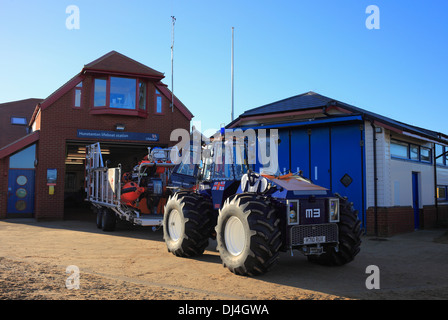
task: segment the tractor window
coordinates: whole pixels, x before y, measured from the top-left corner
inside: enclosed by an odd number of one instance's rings
[[[229,147],[226,143],[218,142],[213,144],[213,158],[214,162],[212,166],[212,179],[217,180],[215,179],[234,180],[233,167],[233,163],[232,158],[228,159],[225,158],[230,154],[228,150],[225,149]]]
[[[194,176],[195,170],[195,165],[192,163],[189,164],[181,163],[178,168],[177,173],[185,175]]]
[[[188,163],[183,163],[185,162],[180,163],[177,168],[176,173],[191,176],[195,176],[197,172],[197,167],[199,166],[195,164],[195,160],[196,162],[198,158],[199,157],[192,146],[190,148]]]

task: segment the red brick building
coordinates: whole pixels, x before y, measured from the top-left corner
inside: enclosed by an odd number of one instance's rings
[[[23,131],[23,136],[5,146],[0,145],[0,218],[26,216],[38,219],[64,219],[64,208],[82,202],[84,181],[84,159],[85,145],[99,141],[104,149],[103,159],[111,161],[111,167],[120,163],[130,163],[134,164],[148,152],[147,148],[157,146],[162,147],[173,146],[176,142],[170,142],[170,133],[177,128],[189,130],[192,113],[175,97],[171,105],[172,95],[166,85],[161,82],[163,74],[117,52],[113,51],[84,66],[80,73],[75,76],[43,101],[38,101],[28,120],[28,133]],[[47,181],[56,175],[56,184],[52,195]],[[5,129],[0,128],[2,136]]]

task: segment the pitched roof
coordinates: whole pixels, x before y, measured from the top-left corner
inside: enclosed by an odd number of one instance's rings
[[[255,115],[262,115],[272,113],[302,110],[326,106],[328,102],[334,100],[329,98],[310,91],[310,92],[305,93],[288,98],[268,104],[252,109],[246,111],[240,116],[243,117]]]
[[[5,146],[0,149],[0,159],[2,159],[26,147],[39,140],[40,131],[35,131],[33,132],[28,134]]]
[[[114,74],[136,76],[151,78],[157,81],[155,86],[160,86],[161,91],[171,100],[171,92],[166,88],[161,88],[165,85],[159,81],[164,78],[164,74],[142,64],[122,54],[115,51],[112,51],[85,65],[81,72],[74,76],[39,104],[34,111],[31,122],[32,122],[37,114],[39,108],[45,109],[78,84],[84,77],[84,72],[102,72]],[[190,121],[193,115],[188,109],[175,95],[174,98],[174,104]]]
[[[152,78],[160,79],[164,78],[164,74],[151,68],[124,55],[115,51],[112,51],[108,53],[84,66],[84,71],[104,72],[113,73],[128,74],[133,75],[144,76]]]
[[[26,118],[27,124],[32,117],[34,109],[38,103],[42,101],[42,99],[29,98],[31,99],[26,99],[17,101],[13,101],[4,103],[0,103],[0,148],[27,134],[27,126],[17,125],[11,123],[11,117],[17,117]]]
[[[445,134],[407,124],[348,104],[319,94],[311,91],[271,103],[255,108],[246,111],[226,127],[234,127],[245,118],[253,118],[270,116],[275,114],[279,114],[291,112],[304,111],[312,109],[335,107],[344,112],[363,116],[365,120],[372,121],[380,125],[386,126],[389,129],[400,132],[404,131],[414,133],[434,140],[440,142],[446,143],[447,139]]]

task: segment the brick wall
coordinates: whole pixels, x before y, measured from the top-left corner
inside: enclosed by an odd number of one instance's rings
[[[423,222],[423,228],[427,229],[430,228],[443,227],[447,227],[448,225],[448,206],[446,205],[440,205],[439,204],[438,209],[434,206],[424,206],[422,210]]]
[[[173,145],[177,142],[170,142],[171,131],[176,128],[183,128],[189,131],[190,121],[175,107],[173,113],[169,107],[170,103],[167,98],[163,97],[164,115],[154,115],[155,105],[155,88],[152,83],[148,82],[149,102],[148,119],[135,116],[128,116],[105,114],[90,114],[93,91],[93,78],[87,77],[83,82],[81,108],[73,108],[74,98],[74,91],[72,90],[64,95],[54,103],[41,111],[41,128],[37,159],[38,165],[36,172],[36,192],[35,215],[36,219],[62,219],[64,210],[65,147],[67,140],[80,140],[77,136],[77,129],[103,130],[113,131],[115,124],[120,123],[125,125],[127,131],[131,132],[154,133],[159,133],[159,142],[151,144],[154,145]],[[54,195],[49,195],[46,179],[47,168],[57,168],[57,182]],[[98,140],[91,140],[93,144]],[[107,142],[114,142],[114,140],[107,140]],[[141,141],[134,142],[141,145]],[[149,142],[145,146],[152,146]],[[132,141],[125,141],[131,144]]]
[[[378,229],[378,236],[388,237],[396,234],[410,232],[414,230],[414,212],[412,207],[405,206],[399,207],[378,207],[377,219]],[[373,207],[369,207],[366,212],[367,220],[366,224],[367,230],[366,231],[367,235],[375,235],[375,216]]]
[[[0,148],[5,146],[26,135],[27,133],[27,125],[17,125],[11,124],[11,116],[20,117],[25,117],[27,122],[29,121],[37,104],[42,100],[39,99],[28,99],[24,100],[16,101],[0,104]]]
[[[378,207],[377,221],[378,223],[378,236],[387,237],[392,235],[414,231],[414,209],[410,206],[399,206],[395,207]],[[420,229],[429,229],[444,226],[448,226],[448,206],[439,206],[438,213],[437,212],[435,206],[424,206],[420,211],[419,215]],[[375,235],[375,216],[373,207],[369,207],[367,210],[367,229],[366,231],[367,235]]]
[[[3,158],[5,159],[0,159],[0,220],[6,217],[7,202],[7,198],[8,176],[8,169],[9,159],[7,158]]]

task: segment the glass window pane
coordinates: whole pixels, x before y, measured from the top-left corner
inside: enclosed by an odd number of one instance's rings
[[[410,148],[410,159],[419,161],[419,146],[413,145],[411,145]]]
[[[27,125],[26,117],[11,117],[11,124],[23,125]]]
[[[391,140],[390,151],[392,156],[396,157],[405,158],[407,159],[408,157],[408,144],[406,143],[394,140]]]
[[[156,112],[158,113],[162,113],[162,98],[161,96],[157,96],[157,107]]]
[[[435,153],[436,151],[435,155],[436,157],[440,156],[440,157],[436,159],[436,163],[440,165],[443,165],[444,163],[444,158],[446,157],[442,156],[444,150],[443,146],[439,145],[436,144]]]
[[[136,99],[136,79],[122,78],[114,77],[110,77],[110,108],[135,109]]]
[[[426,162],[431,162],[431,149],[424,147],[419,148],[422,150],[420,151],[421,157],[421,161]]]
[[[447,199],[446,198],[446,187],[444,186],[438,186],[437,189],[437,198],[443,200]]]
[[[80,107],[81,105],[81,90],[75,90],[75,107]]]
[[[34,169],[35,156],[36,150],[36,146],[34,143],[33,145],[15,154],[10,157],[10,168],[30,169]]]
[[[147,83],[141,82],[139,84],[139,109],[144,110],[146,109],[146,99],[147,95],[146,84]]]
[[[95,79],[94,84],[94,107],[97,107],[106,106],[106,94],[107,80],[105,79]]]

